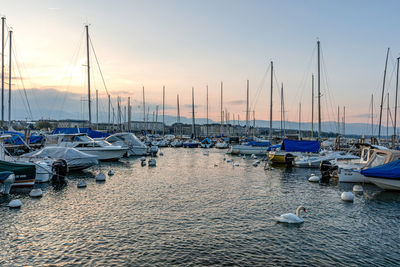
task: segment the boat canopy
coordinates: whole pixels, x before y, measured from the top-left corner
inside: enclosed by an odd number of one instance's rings
[[[282,148],[281,149],[288,152],[311,152],[315,153],[320,151],[320,145],[318,141],[316,139],[315,141],[309,140],[294,140],[284,139],[282,144]]]
[[[397,161],[393,161],[386,164],[371,168],[361,170],[361,174],[367,176],[373,177],[392,178],[400,178],[400,160],[395,160]]]
[[[109,136],[109,134],[93,130],[90,128],[55,128],[57,129],[53,130],[52,134],[67,134],[86,133],[89,137],[94,138],[105,138]]]
[[[201,141],[201,144],[211,144],[212,143],[210,139],[207,137]]]
[[[267,147],[271,145],[272,144],[268,141],[251,141],[246,145],[254,146],[263,147]]]

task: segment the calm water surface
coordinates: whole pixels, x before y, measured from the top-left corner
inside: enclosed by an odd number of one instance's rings
[[[202,154],[209,150],[197,149],[168,149],[163,150],[165,155],[157,158],[157,168],[141,167],[138,158],[125,159],[118,163],[106,163],[89,171],[69,176],[68,185],[62,188],[54,188],[50,185],[42,185],[44,196],[40,199],[32,199],[26,194],[14,194],[1,200],[0,265],[44,265],[48,264],[67,265],[228,265],[372,265],[387,266],[400,264],[400,193],[384,192],[373,186],[364,186],[364,195],[356,197],[354,203],[343,203],[340,199],[341,192],[352,189],[352,185],[324,185],[308,183],[307,178],[314,171],[305,169],[277,168],[270,170],[251,166],[254,160],[227,156],[240,164],[237,168],[224,161],[223,151],[211,149],[208,156]],[[274,222],[272,217],[288,212],[294,212],[299,205],[304,205],[308,212],[302,215],[305,221],[301,226],[288,226]],[[111,167],[116,174],[103,183],[95,182],[94,175],[101,171],[107,172]],[[11,198],[20,198],[24,204],[20,210],[11,210],[5,206]],[[78,189],[76,183],[83,178],[88,186],[84,189]]]

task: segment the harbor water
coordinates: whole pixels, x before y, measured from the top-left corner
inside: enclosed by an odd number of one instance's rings
[[[351,266],[368,265],[391,266],[399,264],[400,255],[400,193],[383,191],[372,185],[364,185],[364,195],[356,196],[353,203],[343,202],[340,197],[342,192],[352,190],[352,184],[345,185],[310,183],[306,179],[317,170],[277,167],[265,171],[262,163],[257,167],[253,166],[254,159],[224,155],[225,150],[203,149],[166,148],[162,150],[165,155],[157,157],[157,167],[141,166],[139,158],[124,159],[116,163],[104,163],[87,171],[69,175],[67,185],[57,188],[47,184],[40,185],[44,193],[41,199],[30,198],[28,194],[14,193],[1,199],[0,215],[0,266],[29,265],[136,265],[249,265],[285,265],[342,265]],[[288,225],[274,222],[274,217],[287,212],[294,212],[299,205],[306,207],[308,213],[300,213],[305,222],[300,225]],[[6,207],[9,200],[17,198],[24,202],[20,210],[13,210]],[[106,182],[96,182],[95,175],[101,171],[106,174],[111,168],[116,174],[107,177]],[[79,180],[86,180],[87,188],[76,188]],[[234,160],[229,163],[223,157]]]

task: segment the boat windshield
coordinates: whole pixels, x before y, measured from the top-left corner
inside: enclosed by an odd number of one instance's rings
[[[378,166],[383,165],[387,156],[386,154],[382,153],[376,153],[371,160],[369,164],[368,168],[370,168]]]
[[[85,135],[80,135],[82,136],[75,136],[73,140],[75,141],[73,142],[93,142],[93,139]]]

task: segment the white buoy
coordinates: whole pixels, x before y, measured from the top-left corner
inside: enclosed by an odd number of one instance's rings
[[[255,154],[251,154],[251,158],[254,158],[255,156]]]
[[[353,186],[353,190],[355,193],[359,193],[362,194],[363,192],[363,187],[360,185],[355,185]]]
[[[246,159],[246,156],[241,157],[244,159]]]
[[[311,175],[308,179],[309,182],[319,182],[320,181],[320,177],[313,174],[311,174]]]
[[[31,198],[32,197],[42,197],[43,193],[41,189],[39,188],[34,188],[36,189],[32,189],[29,194]]]
[[[343,192],[341,195],[341,199],[344,201],[349,202],[353,202],[354,200],[354,194],[351,192]]]
[[[146,156],[145,158],[144,156],[139,159],[142,161],[146,161]]]
[[[162,152],[160,152],[159,155],[162,156],[165,154]]]
[[[77,185],[78,188],[85,188],[87,186],[85,181],[83,180],[82,180],[78,182]]]
[[[254,167],[258,167],[258,163],[256,162],[254,162],[253,165]]]
[[[97,174],[95,178],[97,182],[98,181],[105,181],[106,179],[106,177],[104,173],[100,173],[98,174]]]
[[[236,162],[232,165],[235,166],[237,166],[235,167],[239,166],[239,163]]]
[[[114,175],[114,171],[113,170],[109,170],[108,173],[109,177],[110,176]]]
[[[230,159],[228,159],[227,162],[228,163],[232,162],[232,160]]]
[[[146,161],[141,161],[141,166],[146,166]]]
[[[13,208],[20,208],[22,206],[22,202],[18,199],[14,199],[16,200],[13,200],[9,202],[8,207]]]

